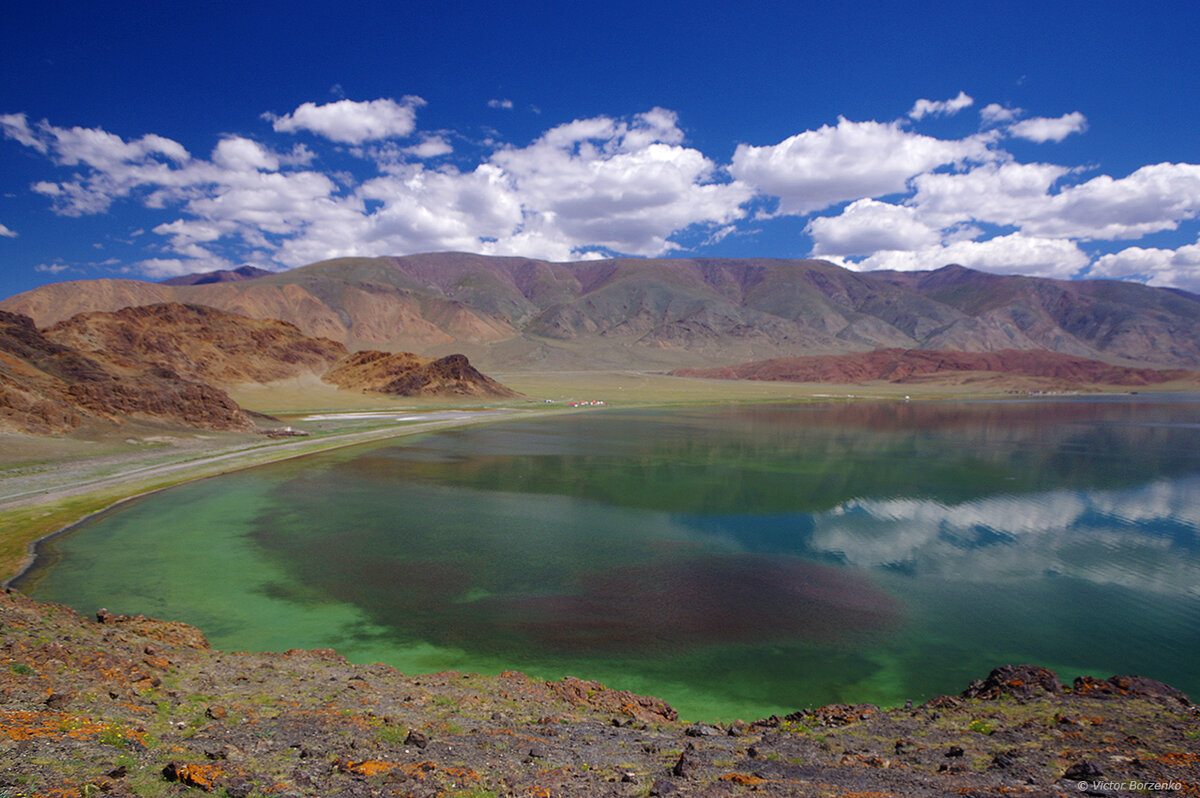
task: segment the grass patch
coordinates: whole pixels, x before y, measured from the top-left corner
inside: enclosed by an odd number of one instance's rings
[[[402,745],[408,734],[408,730],[405,726],[399,725],[394,725],[382,724],[376,726],[374,734],[375,740],[379,742],[398,745]]]
[[[986,735],[994,734],[996,730],[993,725],[981,719],[975,719],[970,722],[968,727],[971,731]]]
[[[114,725],[104,730],[97,739],[100,743],[122,749],[128,748],[128,739],[124,734],[122,729]]]

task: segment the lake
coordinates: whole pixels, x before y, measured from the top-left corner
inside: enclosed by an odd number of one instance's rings
[[[91,613],[100,607],[193,623],[227,651],[333,647],[355,662],[385,661],[406,672],[522,670],[545,679],[571,674],[667,699],[688,719],[750,719],[843,700],[895,704],[960,690],[999,664],[1035,663],[1071,676],[1137,673],[1200,693],[1200,396],[1138,397],[988,402],[846,402],[584,412],[487,425],[339,450],[182,485],[112,510],[49,542],[23,586],[35,596]]]

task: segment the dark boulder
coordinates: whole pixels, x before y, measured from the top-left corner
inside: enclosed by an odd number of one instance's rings
[[[1078,695],[1101,696],[1125,696],[1149,698],[1164,703],[1178,704],[1184,706],[1192,706],[1189,697],[1181,691],[1159,681],[1135,675],[1119,675],[1102,680],[1087,676],[1076,678],[1073,683],[1073,692]]]
[[[1055,673],[1043,667],[1030,665],[1005,665],[993,670],[985,680],[972,682],[962,694],[963,698],[993,700],[1006,695],[1022,700],[1028,700],[1044,693],[1057,694],[1063,692],[1063,685]]]

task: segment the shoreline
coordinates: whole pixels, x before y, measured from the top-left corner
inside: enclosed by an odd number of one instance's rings
[[[512,420],[532,411],[524,408],[504,408],[484,418],[443,419],[333,435],[317,440],[286,441],[273,446],[254,445],[171,464],[158,468],[147,465],[100,478],[77,488],[63,488],[28,491],[12,499],[0,502],[0,513],[20,512],[26,516],[3,534],[7,538],[17,537],[16,545],[24,544],[24,554],[14,567],[6,564],[0,574],[0,590],[16,587],[36,566],[39,555],[38,548],[43,542],[68,532],[91,519],[129,502],[187,483],[288,460],[363,444],[444,430]],[[38,521],[48,516],[58,516],[67,502],[76,502],[87,508],[77,512],[68,511],[70,520],[56,518],[49,529],[39,528]],[[563,414],[567,409],[541,410],[538,415]],[[32,532],[36,537],[25,537]]]

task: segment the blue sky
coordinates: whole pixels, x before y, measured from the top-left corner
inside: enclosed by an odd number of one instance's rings
[[[286,3],[48,3],[10,8],[0,38],[0,296],[59,280],[102,277],[155,278],[248,264],[282,270],[329,257],[462,250],[566,260],[610,255],[824,257],[856,269],[928,269],[954,262],[990,271],[1064,278],[1108,276],[1200,291],[1200,54],[1194,43],[1200,12],[1196,3],[1012,3],[985,8],[960,3],[726,4],[700,3]]]

